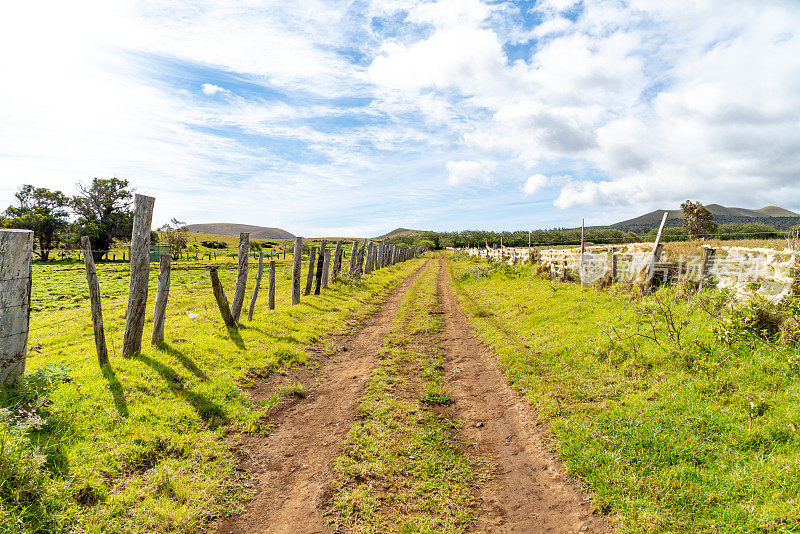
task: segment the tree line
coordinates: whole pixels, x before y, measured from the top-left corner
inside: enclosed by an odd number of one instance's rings
[[[430,249],[457,248],[475,246],[479,247],[499,245],[514,247],[527,247],[529,243],[535,247],[551,247],[581,244],[581,228],[556,228],[554,229],[529,231],[525,230],[499,232],[476,230],[469,230],[450,232],[427,231],[390,238],[388,243],[418,246],[426,246]],[[716,224],[710,211],[700,203],[687,200],[681,206],[683,214],[681,226],[665,228],[662,234],[662,241],[685,241],[704,238],[725,240],[742,239],[763,239],[784,238],[793,232],[797,232],[798,226],[787,232],[761,222]],[[657,232],[655,228],[645,232],[626,231],[612,228],[587,227],[584,232],[584,242],[595,244],[620,244],[653,241]]]
[[[115,178],[94,178],[90,184],[77,183],[78,194],[69,197],[61,191],[25,184],[14,194],[18,204],[10,206],[0,214],[0,227],[33,230],[36,245],[34,252],[42,260],[47,261],[52,251],[58,248],[79,248],[81,235],[89,237],[96,262],[111,247],[115,239],[129,239],[133,225],[132,191],[127,180]]]

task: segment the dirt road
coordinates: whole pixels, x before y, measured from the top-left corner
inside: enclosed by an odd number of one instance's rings
[[[613,532],[610,524],[601,516],[594,514],[589,496],[564,478],[562,465],[546,448],[544,431],[531,408],[506,382],[497,367],[493,353],[479,341],[471,324],[461,310],[450,289],[443,260],[439,260],[438,294],[446,332],[432,340],[446,350],[448,356],[445,365],[447,388],[454,402],[447,408],[449,415],[464,421],[463,437],[494,466],[489,481],[477,490],[478,521],[473,530],[485,532]],[[357,416],[356,408],[365,383],[377,365],[377,355],[407,290],[420,274],[420,270],[397,288],[364,327],[337,341],[342,349],[320,363],[316,372],[300,371],[294,378],[308,387],[306,396],[283,404],[272,416],[275,429],[266,437],[246,437],[244,441],[245,458],[241,464],[252,476],[258,493],[244,513],[216,524],[217,533],[318,533],[335,531],[326,515],[331,512],[332,485],[335,479],[332,463],[340,453],[339,445]],[[269,395],[271,388],[263,384],[258,389],[260,395]]]

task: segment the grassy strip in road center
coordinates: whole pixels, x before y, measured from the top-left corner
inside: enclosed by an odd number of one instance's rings
[[[360,406],[361,419],[353,425],[343,445],[344,453],[336,462],[339,478],[335,502],[339,521],[352,532],[418,532],[463,533],[473,521],[474,490],[483,478],[482,459],[467,454],[457,435],[462,423],[438,412],[435,406],[449,403],[442,376],[444,353],[441,340],[443,323],[440,315],[435,313],[438,302],[436,291],[438,263],[432,262],[409,289],[391,329],[384,341],[380,365],[369,381]]]

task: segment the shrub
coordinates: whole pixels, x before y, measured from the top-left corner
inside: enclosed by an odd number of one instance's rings
[[[719,341],[731,346],[735,341],[746,341],[756,339],[769,342],[776,341],[781,334],[782,326],[788,317],[786,311],[764,299],[755,299],[742,306],[733,306],[727,316],[721,318],[718,324],[713,327],[713,331]]]

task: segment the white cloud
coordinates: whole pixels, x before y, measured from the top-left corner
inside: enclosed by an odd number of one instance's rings
[[[217,85],[209,83],[204,83],[201,87],[202,92],[206,95],[211,96],[221,92],[224,93],[229,93],[229,91]]]
[[[476,182],[491,183],[492,179],[491,173],[497,165],[491,162],[482,162],[476,161],[462,160],[460,161],[451,161],[446,164],[448,175],[447,183],[452,186],[462,185]]]
[[[522,191],[527,195],[532,195],[538,192],[547,185],[548,181],[547,177],[542,174],[537,173],[533,175],[529,176],[522,187]]]
[[[720,0],[669,3],[637,0],[629,6],[600,0],[583,2],[575,23],[557,14],[576,3],[568,0],[537,3],[544,21],[528,33],[534,37],[548,37],[531,48],[530,61],[509,63],[503,50],[502,27],[486,27],[486,15],[446,19],[432,32],[410,42],[389,42],[368,69],[372,80],[381,88],[404,94],[409,103],[436,88],[435,95],[450,111],[449,125],[482,160],[515,161],[525,167],[554,166],[573,175],[554,202],[558,206],[673,203],[690,196],[743,204],[784,202],[787,190],[800,196],[800,48],[800,12],[789,3],[739,3],[733,6]],[[425,6],[431,12],[447,7],[442,2]]]
[[[480,0],[438,0],[440,1],[420,3],[411,10],[409,17],[411,21],[430,24],[438,28],[461,27],[471,27],[480,24],[490,15],[492,8]]]
[[[312,202],[321,195],[342,212],[367,213],[390,193],[420,204],[418,216],[443,221],[449,205],[441,200],[449,185],[476,184],[505,203],[522,189],[552,200],[558,208],[622,206],[660,207],[690,198],[745,205],[797,203],[800,193],[800,14],[791,3],[632,0],[626,3],[603,0],[552,0],[534,4],[542,23],[532,28],[522,26],[521,5],[473,0],[372,0],[366,7],[343,0],[228,0],[113,2],[82,0],[76,3],[49,3],[46,17],[36,3],[11,2],[0,19],[0,70],[9,81],[0,84],[0,197],[7,200],[19,185],[29,182],[70,191],[75,180],[114,174],[130,178],[142,192],[157,194],[157,219],[213,220],[235,212],[242,222],[259,222],[269,212],[269,223],[328,228],[331,220],[307,223],[307,216],[274,199],[293,198]],[[285,98],[257,97],[259,83]],[[519,60],[509,61],[508,44],[519,45]],[[369,103],[355,110],[340,102],[356,100]],[[550,177],[547,182],[527,177],[535,171]],[[234,78],[254,89],[239,91]],[[361,202],[360,210],[340,209]]]

